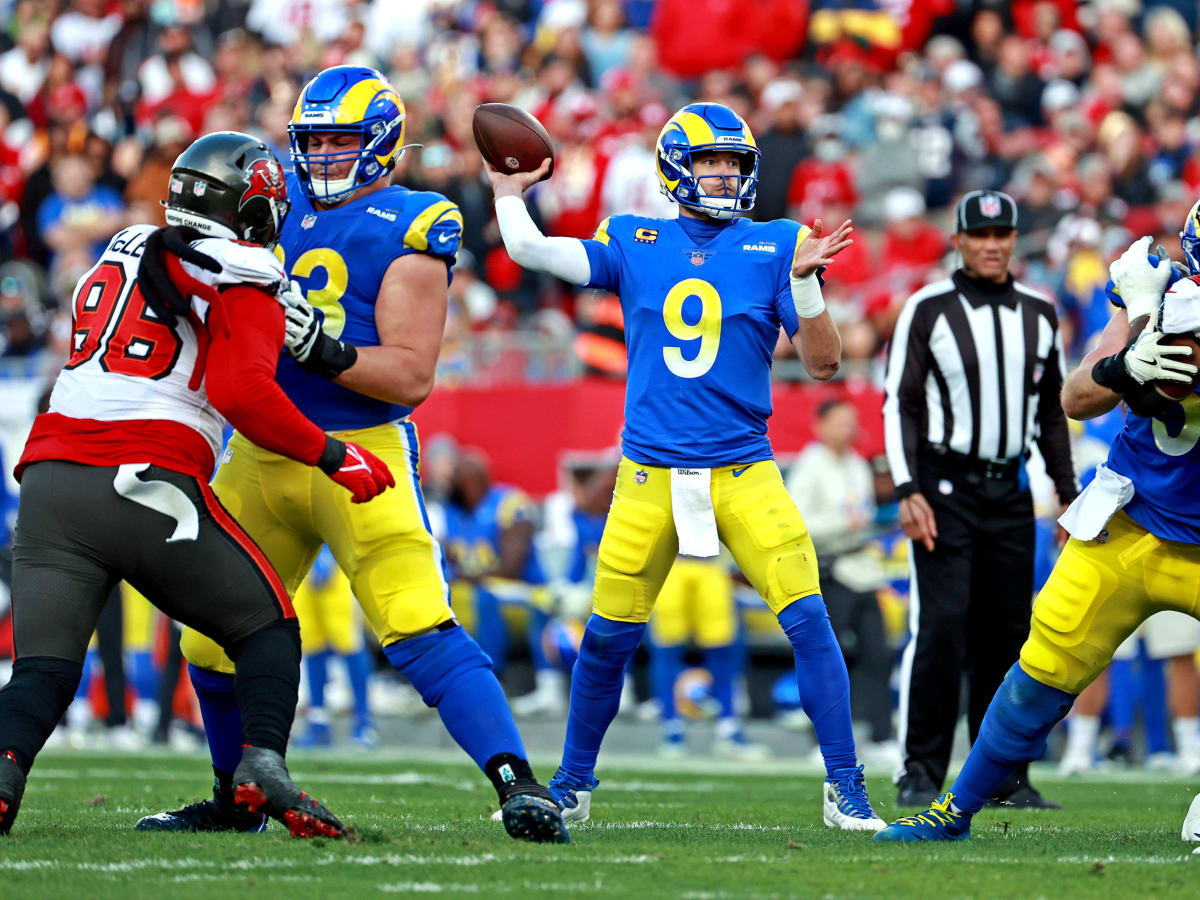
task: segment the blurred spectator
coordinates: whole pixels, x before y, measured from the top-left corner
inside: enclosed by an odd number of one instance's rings
[[[801,160],[793,171],[788,191],[788,215],[801,222],[810,222],[825,215],[825,208],[831,203],[855,208],[859,196],[851,163],[847,156],[847,148],[841,137],[843,122],[837,114],[827,114],[816,118],[809,130],[809,136],[812,141],[812,156]]]
[[[348,9],[350,5],[346,0],[252,0],[246,19],[247,27],[263,36],[268,43],[280,46],[289,46],[311,41],[321,44],[328,44],[340,38],[349,23]],[[392,6],[393,18],[399,19],[408,18],[410,14],[408,8],[401,14]],[[411,18],[420,19],[420,4],[409,1],[406,6],[417,7]]]
[[[72,0],[69,9],[54,20],[50,30],[50,38],[56,52],[62,54],[75,63],[93,64],[101,62],[110,41],[120,30],[122,18],[118,12],[106,12],[105,0]]]
[[[632,32],[624,29],[624,14],[620,0],[596,0],[591,5],[588,27],[583,31],[581,38],[592,76],[596,81],[600,81],[609,70],[625,65],[629,59],[633,37]]]
[[[153,134],[153,140],[125,189],[124,200],[128,207],[132,221],[166,225],[164,210],[160,202],[166,199],[166,188],[171,167],[176,159],[191,142],[193,138],[192,132],[186,121],[181,118],[167,115],[156,123]]]
[[[44,22],[36,22],[23,27],[18,35],[16,46],[0,55],[0,87],[16,96],[21,103],[28,104],[39,90],[44,82],[49,67],[49,32]]]
[[[147,125],[163,112],[180,116],[186,120],[194,133],[201,133],[206,108],[216,99],[218,85],[211,64],[192,49],[192,29],[179,25],[172,25],[162,30],[158,38],[159,52],[145,60],[137,71],[141,87],[141,99],[137,106],[136,117],[140,124]]]
[[[53,193],[42,203],[37,215],[38,232],[45,244],[55,253],[85,251],[92,261],[98,258],[109,240],[125,223],[125,209],[121,196],[110,188],[97,185],[91,164],[83,155],[69,155],[55,161],[52,170]]]
[[[761,153],[758,190],[754,216],[760,221],[769,221],[785,217],[787,213],[787,198],[791,175],[797,164],[807,154],[808,143],[802,123],[800,102],[804,92],[800,82],[790,76],[771,80],[760,93],[760,103],[767,116],[768,127],[756,135],[757,144]]]
[[[907,187],[915,189],[924,196],[924,180],[920,158],[921,152],[916,136],[911,132],[912,104],[907,98],[896,94],[882,94],[875,101],[875,141],[862,150],[857,168],[857,188],[862,199],[855,212],[855,222],[867,225],[879,223],[885,216],[878,199],[896,187]]]
[[[14,356],[27,355],[42,346],[50,320],[41,295],[44,289],[39,271],[27,262],[11,261],[0,265],[0,356]],[[0,523],[0,535],[6,533]]]
[[[939,262],[948,249],[943,231],[925,219],[926,206],[920,192],[910,187],[896,187],[887,193],[882,203],[885,225],[880,263],[883,269],[889,273],[893,291],[907,292],[924,281],[928,269]]]

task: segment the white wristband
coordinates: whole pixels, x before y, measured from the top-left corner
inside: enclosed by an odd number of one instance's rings
[[[815,273],[803,278],[789,277],[792,298],[797,315],[801,318],[815,318],[825,311],[826,306],[822,294],[820,283]]]

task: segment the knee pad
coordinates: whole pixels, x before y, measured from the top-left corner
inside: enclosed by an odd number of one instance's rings
[[[472,637],[459,625],[443,631],[435,631],[418,637],[397,641],[384,648],[384,653],[395,668],[407,677],[428,707],[437,707],[448,691],[452,690],[456,681],[466,673],[478,669],[492,670],[491,661]]]
[[[774,605],[783,606],[794,598],[809,596],[819,596],[820,584],[816,555],[810,540],[788,546],[776,552],[767,564],[767,576],[768,600]]]
[[[659,505],[621,498],[613,502],[598,552],[598,567],[593,598],[594,610],[611,619],[647,621],[651,603],[644,577],[652,556],[668,523],[668,512]]]
[[[981,741],[1006,761],[1021,762],[1038,758],[1044,750],[1047,738],[1054,725],[1066,716],[1074,702],[1075,696],[1042,683],[1027,674],[1018,663],[1009,670],[990,706],[980,736]]]

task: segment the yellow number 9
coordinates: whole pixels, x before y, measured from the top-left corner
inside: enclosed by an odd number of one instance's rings
[[[332,337],[339,338],[345,326],[346,312],[340,301],[348,285],[348,271],[345,261],[339,253],[329,248],[314,248],[303,253],[292,266],[290,272],[292,276],[310,278],[316,269],[323,269],[327,280],[322,288],[308,290],[306,298],[309,304],[323,312],[323,331]],[[276,255],[286,264],[282,249],[278,244],[275,249]]]
[[[680,347],[669,346],[663,347],[663,358],[669,370],[678,377],[687,378],[700,377],[710,369],[715,361],[719,349],[722,319],[721,299],[715,287],[709,282],[696,278],[690,278],[677,283],[666,295],[663,311],[664,324],[671,335],[683,341],[700,340],[699,350],[691,360],[684,357]],[[694,325],[684,322],[682,312],[685,301],[692,296],[699,297],[702,306],[700,319]]]

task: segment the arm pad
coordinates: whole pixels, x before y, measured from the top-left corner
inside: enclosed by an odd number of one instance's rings
[[[523,199],[516,196],[503,196],[495,201],[496,217],[506,249],[512,259],[523,267],[548,273],[576,285],[587,284],[591,278],[591,267],[583,242],[576,238],[548,237],[542,234],[530,216]]]

